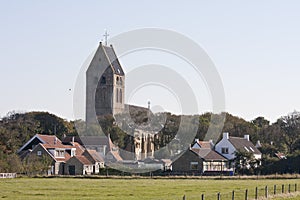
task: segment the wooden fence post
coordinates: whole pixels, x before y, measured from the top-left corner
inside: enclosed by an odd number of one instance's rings
[[[297,192],[297,184],[295,184],[295,192]]]
[[[233,189],[232,194],[232,200],[234,200],[235,196],[235,191]]]
[[[220,191],[217,195],[217,200],[221,200],[221,198]]]
[[[288,188],[288,193],[292,192],[291,191],[291,185],[289,183]]]
[[[265,197],[268,198],[268,186],[266,186],[265,189]]]
[[[284,193],[284,183],[282,186],[282,193]]]
[[[204,194],[201,195],[201,200],[202,200],[206,199],[204,198]]]
[[[183,199],[184,200],[186,200],[186,196],[184,194]]]
[[[258,187],[256,187],[255,190],[255,199],[257,200],[258,198]]]
[[[245,200],[248,200],[248,189],[246,189],[245,192]]]
[[[274,185],[274,195],[276,195],[276,185]]]

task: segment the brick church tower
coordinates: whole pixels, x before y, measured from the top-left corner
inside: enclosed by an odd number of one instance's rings
[[[103,45],[101,41],[99,46],[95,53],[93,58],[86,72],[86,123],[92,123],[97,122],[96,117],[109,114],[116,115],[114,114],[121,113],[124,109],[125,75],[112,45],[108,46]]]

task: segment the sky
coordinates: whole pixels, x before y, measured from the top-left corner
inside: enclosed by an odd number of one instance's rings
[[[47,0],[8,1],[2,0],[0,4],[0,25],[1,29],[0,46],[0,98],[0,116],[4,116],[11,111],[25,112],[30,111],[47,111],[69,120],[74,119],[73,110],[73,93],[77,77],[83,64],[88,57],[97,47],[103,36],[105,28],[112,37],[130,30],[152,27],[171,30],[180,33],[193,40],[203,48],[214,63],[223,83],[226,102],[225,111],[248,120],[263,116],[272,122],[281,117],[295,110],[300,110],[299,76],[300,72],[300,1],[257,0],[249,1],[156,1],[79,1],[63,0],[59,1]],[[176,113],[176,108],[171,106],[169,94],[157,96],[156,92],[164,93],[161,88],[153,88],[146,88],[130,100],[130,103],[139,104],[144,101],[146,106],[147,99],[156,96],[154,100],[156,107],[163,106],[167,110]],[[143,63],[133,54],[120,60],[126,73],[132,70],[132,65],[140,65],[163,60],[163,64],[168,64],[172,66],[181,62],[169,55],[149,56],[145,51],[143,57],[147,62]],[[197,99],[204,99],[199,106],[200,114],[211,110],[210,97],[204,83],[199,83],[201,90],[196,93]],[[183,70],[183,77],[193,76],[188,71]]]

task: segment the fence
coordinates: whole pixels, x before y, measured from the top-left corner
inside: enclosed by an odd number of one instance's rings
[[[274,185],[271,187],[267,186],[263,187],[257,187],[251,190],[246,189],[244,190],[234,190],[230,192],[226,193],[221,193],[219,192],[215,194],[211,194],[205,195],[207,194],[202,194],[197,198],[193,197],[189,199],[210,200],[246,200],[255,199],[255,200],[263,198],[267,198],[271,196],[273,196],[292,193],[298,191],[298,185],[296,184],[290,184],[284,185]],[[182,200],[188,200],[188,198],[188,196],[184,195]]]
[[[0,173],[0,178],[16,178],[16,173]]]

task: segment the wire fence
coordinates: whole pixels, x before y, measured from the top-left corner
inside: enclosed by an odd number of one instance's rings
[[[214,194],[200,194],[196,196],[183,195],[182,200],[255,200],[264,198],[266,199],[272,196],[272,197],[281,195],[286,194],[294,193],[298,191],[298,185],[296,184],[284,184],[280,185],[277,185],[261,187],[257,187],[249,189],[239,190],[234,190],[229,192],[223,193],[219,192]]]

